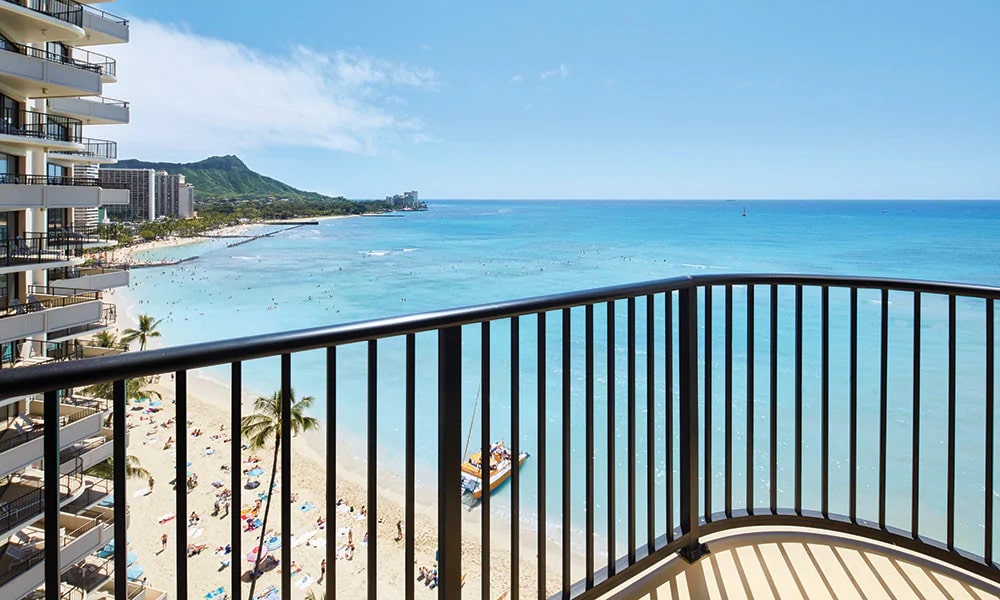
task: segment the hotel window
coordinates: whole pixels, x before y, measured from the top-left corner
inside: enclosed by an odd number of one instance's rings
[[[18,179],[17,176],[20,158],[16,156],[4,153],[0,153],[0,183],[18,183]]]
[[[4,95],[0,94],[0,133],[11,134],[16,135],[21,132],[21,113],[19,103],[15,100]]]
[[[47,169],[48,183],[56,185],[69,184],[69,182],[63,180],[68,177],[68,170],[65,166],[49,163],[48,162]]]

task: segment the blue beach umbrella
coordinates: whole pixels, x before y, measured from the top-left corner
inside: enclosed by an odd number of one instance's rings
[[[247,475],[252,476],[259,476],[263,474],[265,472],[259,467],[255,467],[255,468],[248,471]]]

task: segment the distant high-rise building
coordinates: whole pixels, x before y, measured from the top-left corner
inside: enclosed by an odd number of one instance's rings
[[[180,174],[170,174],[165,171],[158,171],[155,176],[156,216],[161,217],[183,218],[191,215],[182,215],[181,203],[182,199],[182,192],[187,197],[186,187],[185,176]]]
[[[130,192],[130,200],[129,205],[108,207],[107,216],[113,220],[130,221],[142,221],[155,219],[158,215],[156,209],[156,172],[152,169],[133,169],[101,168],[99,175],[101,185],[108,185],[127,188]]]

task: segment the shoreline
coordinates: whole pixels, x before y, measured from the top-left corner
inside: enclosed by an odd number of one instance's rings
[[[326,512],[324,502],[342,498],[354,507],[364,506],[367,501],[367,460],[350,449],[364,447],[363,441],[345,431],[337,431],[337,490],[333,496],[327,496],[323,478],[314,475],[325,472],[325,420],[319,432],[310,432],[293,441],[294,453],[293,491],[302,499],[316,505],[316,510],[293,513],[293,530],[287,541],[315,529],[309,522]],[[385,522],[377,533],[379,541],[379,564],[396,565],[378,570],[379,596],[402,597],[404,588],[403,545],[395,541],[395,523],[404,517],[405,482],[401,475],[378,465],[378,517]],[[189,374],[189,430],[198,429],[218,434],[228,429],[231,389],[228,383],[194,371]],[[437,541],[436,492],[418,482],[415,487],[415,574],[420,566],[433,567]],[[337,561],[337,591],[343,598],[365,597],[367,551],[357,541],[364,537],[363,524],[338,516],[332,531],[353,527],[357,551],[352,561]],[[510,562],[510,523],[495,511],[491,520],[491,596],[498,597],[510,589],[509,572],[499,570]],[[160,536],[165,531],[172,540],[175,524],[159,525],[156,520],[132,519],[133,548],[155,573],[171,573],[171,561],[156,560]],[[481,510],[463,510],[463,572],[470,589],[479,589],[481,570]],[[173,464],[163,460],[159,444],[133,434],[128,453],[136,455],[145,467],[155,466],[154,479],[165,482],[173,479]],[[536,571],[529,557],[537,556],[537,528],[522,524],[520,551],[522,557],[520,589],[529,596],[537,590]],[[222,464],[228,463],[229,449],[197,459],[198,440],[189,440],[189,458],[205,482],[219,477],[227,484],[230,476],[221,472]],[[214,582],[207,590],[228,586],[230,575],[226,568],[216,568],[219,563],[197,557],[190,558],[191,581]],[[136,326],[138,302],[127,287],[108,292],[119,313],[118,330]],[[295,561],[313,583],[319,579],[319,562],[326,550],[306,545],[294,549]],[[143,514],[160,515],[170,512],[174,502],[173,492],[166,485],[147,497],[130,501],[156,504]],[[227,519],[201,534],[192,543],[206,543],[209,550],[229,542],[229,524]],[[200,495],[189,494],[190,507],[202,515],[211,513],[213,489],[204,485]],[[163,397],[164,409],[156,415],[162,421],[173,416],[173,387],[162,382],[155,387]],[[548,540],[547,564],[562,564],[557,539]],[[547,572],[547,587],[554,593],[562,584],[558,568]],[[258,390],[243,389],[244,415],[249,413]],[[258,582],[258,591],[281,580],[277,574],[268,572]],[[280,507],[273,505],[267,529],[276,529],[280,521]],[[262,457],[263,481],[270,475],[269,452],[256,452]],[[582,571],[583,557],[571,550],[572,572]],[[151,580],[149,586],[171,591],[173,582]],[[244,534],[243,552],[256,545],[249,534]],[[151,338],[149,349],[163,347],[162,338]],[[130,498],[133,488],[144,489],[144,482],[130,481]],[[293,593],[295,598],[304,597],[311,584]],[[173,427],[155,437],[164,438],[173,432]],[[233,557],[233,565],[248,566],[239,563],[244,557]],[[251,492],[242,489],[244,506]],[[328,527],[314,536],[319,538],[332,529]],[[206,477],[201,463],[210,462]],[[171,556],[173,542],[162,555]],[[294,575],[293,583],[300,580],[301,574]],[[130,428],[135,419],[130,411]],[[326,539],[329,544],[344,542]]]
[[[201,234],[187,237],[171,236],[166,238],[147,241],[137,242],[125,247],[114,247],[102,254],[111,254],[111,262],[119,264],[145,264],[145,261],[136,260],[135,254],[194,244],[223,236],[237,237],[241,236],[252,237],[252,232],[255,228],[266,227],[281,227],[280,223],[253,222],[236,224],[209,230]],[[349,218],[364,215],[330,215],[318,217],[310,217],[309,220],[322,221]]]

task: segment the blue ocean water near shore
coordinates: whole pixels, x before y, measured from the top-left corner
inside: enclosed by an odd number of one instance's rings
[[[134,270],[131,294],[141,311],[166,319],[159,328],[170,345],[348,322],[689,274],[775,272],[915,278],[1000,285],[1000,202],[908,201],[597,202],[593,201],[431,201],[429,212],[324,221],[229,249],[223,239],[145,253],[142,260],[199,255],[199,260],[174,267]],[[900,448],[910,443],[911,347],[906,345],[912,308],[908,297],[890,310],[890,454],[888,458],[890,497],[898,496],[891,523],[904,529],[909,524],[909,458]],[[535,515],[537,458],[544,453],[552,481],[559,472],[561,395],[558,376],[550,376],[547,389],[548,451],[540,454],[536,445],[534,359],[522,359],[522,446],[534,455],[523,470],[522,517],[530,525]],[[399,340],[379,344],[379,461],[389,468],[401,464],[403,353]],[[943,402],[928,400],[924,407],[921,512],[922,532],[943,540],[944,456],[940,444],[945,418]],[[960,306],[959,427],[983,423],[982,389],[960,383],[982,380],[982,306]],[[435,346],[418,335],[418,373],[426,374],[418,389],[418,470],[432,483],[435,464]],[[365,348],[344,348],[338,358],[338,426],[345,434],[365,431]],[[946,389],[946,301],[929,297],[925,302],[922,394],[931,399]],[[492,438],[509,440],[509,331],[506,323],[492,329]],[[831,486],[847,486],[846,378],[839,378],[831,388]],[[859,428],[859,515],[873,519],[872,493],[877,487],[877,422],[866,417]],[[806,370],[804,414],[807,425],[804,501],[813,504],[818,496],[818,380]],[[755,405],[766,407],[769,390],[768,289],[756,293]],[[295,357],[293,379],[297,394],[324,397],[324,355],[314,352]],[[466,331],[467,366],[464,378],[463,417],[467,424],[479,390],[478,331]],[[878,351],[878,292],[861,292],[861,356]],[[833,371],[847,369],[846,296],[834,292],[832,345]],[[879,378],[878,361],[862,361],[859,374],[859,404],[864,414],[877,415]],[[245,371],[245,386],[264,394],[278,387],[276,361],[257,361]],[[984,482],[981,470],[971,469],[960,477],[969,490],[958,498],[959,509],[982,515]],[[793,371],[783,368],[778,376],[780,431],[790,440]],[[582,397],[582,312],[574,314],[572,368],[575,403]],[[779,352],[785,365],[794,345],[788,327],[795,298],[781,291]],[[721,329],[713,331],[713,414],[722,415]],[[791,504],[791,447],[780,445],[779,497],[783,506]],[[978,464],[985,450],[981,438],[959,440],[960,463]],[[583,419],[572,420],[573,469],[583,465]],[[745,420],[745,372],[735,372],[734,419]],[[758,502],[766,502],[768,477],[764,460],[757,460],[753,476]],[[981,547],[981,527],[957,531],[959,546],[975,550]],[[606,473],[605,428],[597,427],[597,473]],[[755,452],[767,451],[767,411],[763,411],[754,442]],[[521,343],[527,357],[535,347],[534,323],[524,319]],[[624,392],[619,393],[617,438],[625,431]],[[550,370],[560,366],[559,346],[550,342],[547,359]],[[503,512],[509,504],[509,487],[495,495],[494,509]],[[816,365],[819,344],[806,342],[805,364]],[[661,452],[656,461],[657,486],[664,485],[667,469]],[[658,406],[663,406],[663,365],[656,370]],[[737,364],[746,356],[745,335],[736,334]],[[557,514],[562,498],[549,490],[548,514]],[[572,478],[572,498],[583,499],[583,477]],[[551,316],[546,337],[559,340],[559,319]],[[737,290],[736,314],[745,316],[746,290]],[[816,320],[806,317],[806,340],[819,336]],[[716,426],[712,454],[721,458],[722,431]],[[615,386],[624,391],[624,357],[620,357]],[[623,340],[624,306],[618,306],[618,340]],[[846,499],[836,499],[830,510],[847,513]],[[721,498],[720,471],[713,476],[714,497]],[[583,511],[573,508],[573,526],[582,527]],[[627,460],[620,442],[614,460],[622,466]],[[664,435],[662,414],[656,416],[658,443]],[[806,294],[807,311],[818,304],[818,295]],[[625,497],[623,477],[619,478],[615,497]],[[744,486],[746,473],[737,473],[734,487]],[[736,331],[745,331],[745,318],[737,316]],[[599,499],[597,531],[604,530]],[[606,385],[599,368],[597,389]],[[721,293],[712,300],[721,308]]]

